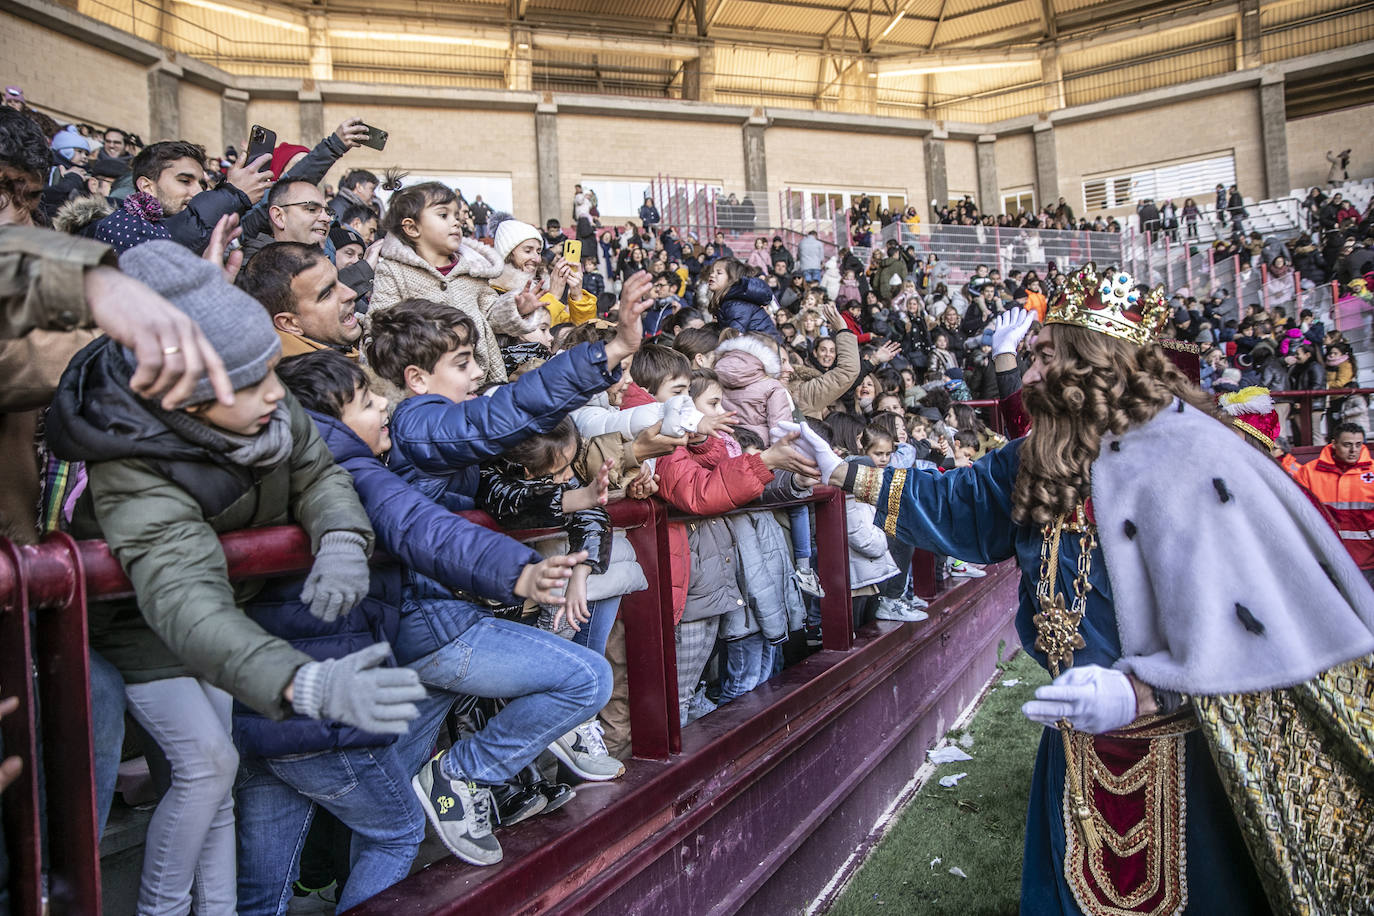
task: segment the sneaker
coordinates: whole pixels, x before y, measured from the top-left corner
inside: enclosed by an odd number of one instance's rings
[[[818,648],[823,645],[823,641],[821,629],[820,625],[807,625],[804,629],[805,641],[808,648]]]
[[[331,881],[323,887],[309,887],[298,880],[293,882],[292,889],[293,898],[309,898],[312,902],[317,901],[324,904],[337,905],[339,893],[338,881]]]
[[[442,773],[441,764],[444,751],[432,757],[412,780],[412,788],[443,843],[455,856],[473,865],[491,865],[502,861],[502,852],[499,842],[492,834],[491,817],[493,802],[490,790],[466,780],[451,780]]]
[[[972,579],[986,577],[985,571],[962,561],[951,560],[949,568],[951,576],[957,578],[968,578]]]
[[[607,781],[620,776],[624,771],[624,764],[607,753],[603,737],[602,725],[598,719],[592,719],[562,736],[549,746],[549,750],[570,770],[582,779],[590,781]]]
[[[527,785],[514,780],[485,787],[491,792],[495,807],[498,826],[509,827],[544,811],[547,806],[547,799],[535,786]]]
[[[901,600],[910,606],[918,610],[922,610],[928,608],[928,602],[920,597],[913,594],[909,594],[904,596]]]
[[[539,814],[549,814],[561,807],[577,795],[572,787],[565,783],[551,781],[546,778],[535,762],[530,762],[516,778],[520,783],[529,787],[543,796],[545,804]]]
[[[697,690],[690,700],[688,708],[688,722],[694,721],[712,713],[718,709],[718,704],[710,700],[706,693],[704,685]]]
[[[816,571],[808,566],[804,568],[797,568],[794,572],[794,578],[800,590],[805,593],[817,598],[821,598],[825,596],[824,590],[820,583]]]
[[[918,622],[928,619],[928,615],[923,611],[908,605],[895,599],[885,597],[880,599],[875,614],[875,619],[899,622]]]

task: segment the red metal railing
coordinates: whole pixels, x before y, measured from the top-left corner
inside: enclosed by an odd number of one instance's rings
[[[36,916],[43,912],[43,883],[39,817],[39,760],[46,771],[46,785],[61,789],[47,793],[48,890],[53,913],[101,913],[100,863],[94,786],[86,602],[132,596],[132,586],[103,541],[80,541],[55,533],[36,545],[18,545],[0,538],[0,688],[21,700],[19,710],[2,721],[5,754],[17,754],[24,762],[23,774],[4,794],[5,832],[10,854],[12,911],[19,916]],[[613,526],[626,530],[649,584],[645,590],[624,596],[621,614],[625,624],[633,756],[662,761],[681,751],[666,506],[657,500],[621,500],[608,506]],[[825,649],[845,651],[853,646],[844,493],[820,486],[806,499],[766,505],[768,509],[805,503],[816,506],[817,572],[827,596],[820,603]],[[231,580],[301,574],[313,563],[308,537],[298,526],[283,526],[230,533],[220,538]],[[472,512],[463,514],[474,522],[500,530],[488,515]]]

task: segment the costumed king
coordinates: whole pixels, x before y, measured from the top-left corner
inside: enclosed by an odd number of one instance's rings
[[[1091,263],[1073,274],[1047,311],[1021,395],[1032,424],[1029,434],[965,468],[944,472],[847,466],[809,429],[799,443],[814,455],[825,479],[877,507],[876,522],[901,542],[975,563],[1016,559],[1022,573],[1016,626],[1023,645],[1054,677],[1022,711],[1047,726],[1038,749],[1027,816],[1021,907],[1022,914],[1325,914],[1370,912],[1374,881],[1374,593],[1318,511],[1278,465],[1232,433],[1208,398],[1178,371],[1155,340],[1170,315],[1162,288],[1147,292],[1122,273],[1105,280]],[[999,321],[993,351],[1013,352],[1029,321]]]

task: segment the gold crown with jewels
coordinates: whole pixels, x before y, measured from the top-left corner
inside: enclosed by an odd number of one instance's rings
[[[1059,294],[1047,309],[1044,324],[1064,324],[1078,326],[1140,345],[1155,343],[1172,315],[1162,285],[1144,293],[1138,292],[1136,282],[1128,273],[1120,272],[1110,279],[1100,275],[1094,262],[1090,262],[1067,277]]]

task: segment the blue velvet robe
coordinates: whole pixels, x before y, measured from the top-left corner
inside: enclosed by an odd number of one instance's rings
[[[922,549],[976,563],[995,563],[1014,557],[1022,570],[1016,626],[1023,648],[1048,670],[1046,657],[1035,649],[1036,630],[1033,623],[1043,538],[1041,529],[1012,522],[1011,499],[1022,440],[1017,440],[979,460],[972,466],[942,473],[931,470],[908,470],[897,511],[896,539]],[[1201,732],[1194,731],[1186,737],[1185,788],[1188,904],[1186,914],[1264,914],[1270,911]],[[1022,881],[1021,913],[1036,916],[1076,916],[1081,913],[1064,875],[1065,834],[1062,808],[1065,774],[1063,743],[1056,729],[1043,730],[1035,764],[1027,816]],[[1086,611],[1080,630],[1087,645],[1074,653],[1074,664],[1113,667],[1121,652],[1111,585],[1100,548],[1093,549]],[[1080,535],[1066,531],[1061,541],[1057,586],[1070,603],[1081,545]],[[885,525],[893,470],[887,470],[877,501],[876,525]]]

